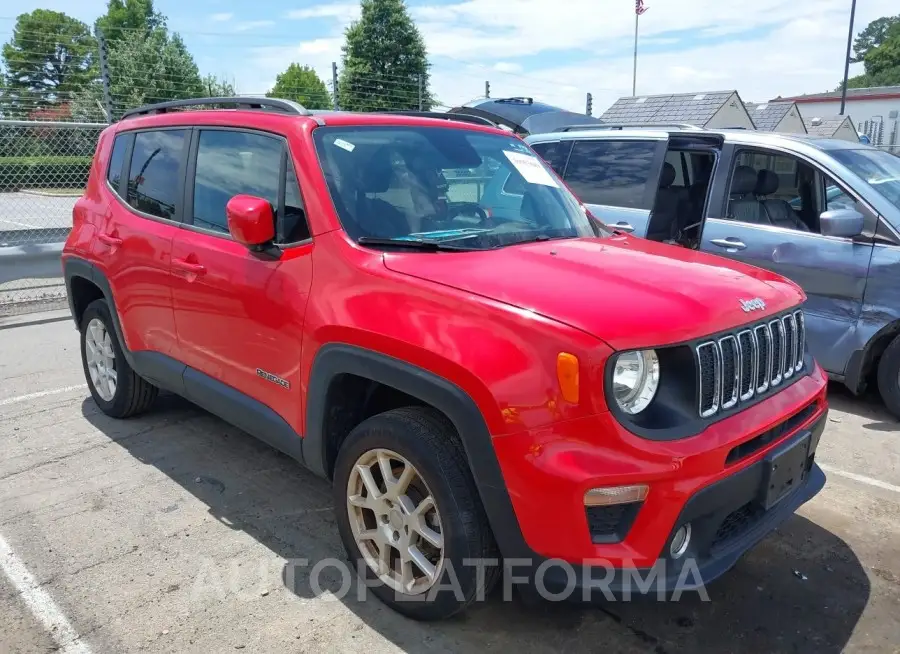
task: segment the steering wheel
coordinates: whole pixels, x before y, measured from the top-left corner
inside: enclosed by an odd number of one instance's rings
[[[479,220],[479,224],[484,227],[492,227],[493,224],[491,219],[483,208],[479,204],[472,202],[456,202],[448,204],[447,220],[451,221],[458,216],[464,213],[469,212],[475,215]]]

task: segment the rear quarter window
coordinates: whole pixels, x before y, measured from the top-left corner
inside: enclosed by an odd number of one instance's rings
[[[115,138],[107,172],[107,179],[111,186],[117,191],[119,190],[125,161],[125,157],[133,135],[131,134],[119,134]]]
[[[585,203],[630,208],[650,209],[645,204],[645,194],[658,144],[654,141],[632,141],[586,140],[574,144],[566,169],[565,180],[573,192]]]

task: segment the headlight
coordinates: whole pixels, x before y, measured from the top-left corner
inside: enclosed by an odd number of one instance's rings
[[[656,394],[659,383],[659,362],[655,350],[627,352],[620,355],[616,358],[613,376],[613,393],[619,407],[625,412],[632,415],[638,414],[648,406]]]

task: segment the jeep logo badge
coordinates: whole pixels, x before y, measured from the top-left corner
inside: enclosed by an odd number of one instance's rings
[[[744,312],[751,312],[757,310],[764,310],[766,306],[765,302],[759,297],[748,300],[741,299],[739,301]]]

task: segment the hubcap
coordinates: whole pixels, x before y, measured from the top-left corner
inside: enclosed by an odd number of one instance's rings
[[[102,321],[98,318],[94,318],[89,322],[85,335],[85,355],[91,382],[96,392],[103,400],[108,402],[113,400],[117,386],[117,374],[115,364],[115,356],[110,335]]]
[[[411,595],[425,592],[439,579],[444,560],[444,541],[438,508],[424,480],[414,466],[401,455],[386,449],[375,449],[367,452],[358,459],[349,477],[347,489],[347,508],[352,532],[359,550],[367,564],[384,584],[398,592]]]

